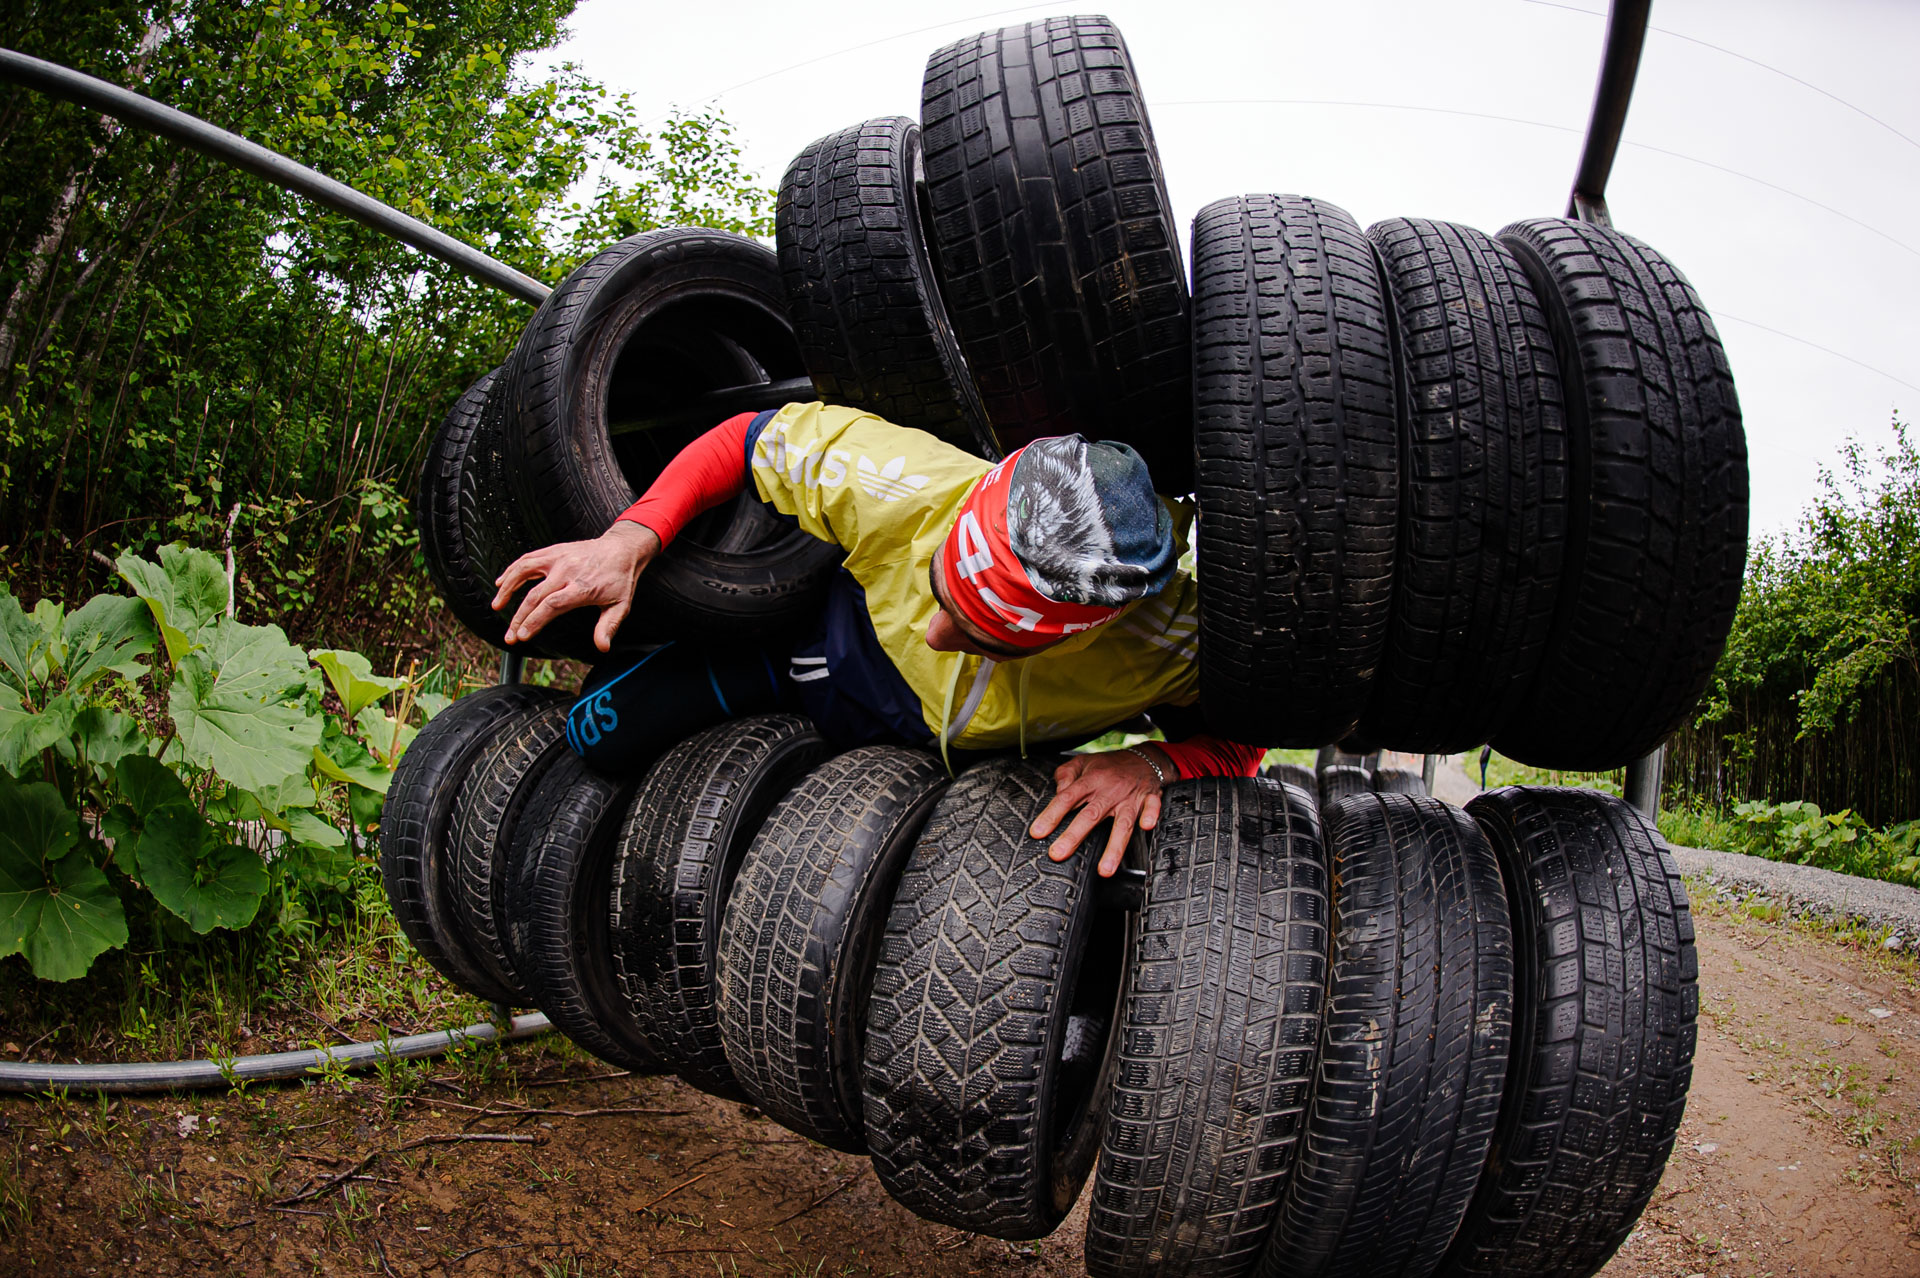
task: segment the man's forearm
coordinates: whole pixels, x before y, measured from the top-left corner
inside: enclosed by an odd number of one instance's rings
[[[670,544],[688,522],[701,513],[739,495],[746,483],[745,443],[754,413],[738,414],[694,440],[669,462],[639,500],[616,519],[639,524],[655,532],[663,546]]]

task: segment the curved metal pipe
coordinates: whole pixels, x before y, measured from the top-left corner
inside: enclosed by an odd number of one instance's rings
[[[1605,200],[1605,190],[1622,135],[1649,20],[1652,0],[1611,0],[1603,56],[1591,116],[1566,216],[1610,227],[1610,217]]]
[[[117,1064],[56,1064],[0,1063],[0,1092],[40,1092],[54,1090],[119,1094],[226,1088],[236,1084],[308,1078],[333,1066],[355,1071],[375,1067],[382,1059],[401,1060],[440,1055],[461,1042],[508,1041],[544,1033],[552,1027],[546,1015],[536,1013],[512,1018],[505,1031],[491,1022],[373,1042],[232,1058],[223,1062],[209,1059]]]
[[[479,281],[537,305],[551,292],[548,286],[398,210],[269,149],[142,95],[77,71],[7,49],[0,49],[0,77],[138,125],[252,174],[389,235]]]

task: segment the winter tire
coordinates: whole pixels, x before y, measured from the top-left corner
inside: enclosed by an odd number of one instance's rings
[[[1318,772],[1317,789],[1320,807],[1323,812],[1350,796],[1368,793],[1373,789],[1371,775],[1362,768],[1346,765],[1332,765]]]
[[[827,754],[824,739],[807,719],[780,713],[731,721],[699,733],[662,755],[642,781],[619,832],[611,901],[614,964],[643,1041],[668,1067],[694,1086],[717,1095],[745,1099],[730,1070],[718,1020],[717,952],[726,904],[742,859],[769,812]]]
[[[1695,1049],[1698,968],[1689,905],[1677,864],[1651,824],[1621,799],[1588,790],[1509,787],[1483,793],[1467,806],[1501,860],[1512,918],[1516,986],[1512,1057],[1493,1144],[1475,1196],[1440,1272],[1448,1276],[1487,1275],[1586,1278],[1600,1269],[1628,1236],[1660,1180],[1683,1113]]]
[[[1304,792],[1310,802],[1315,801],[1318,793],[1318,783],[1315,771],[1303,765],[1287,763],[1277,763],[1262,769],[1262,775],[1279,782],[1296,787]]]
[[[516,1002],[518,991],[494,979],[473,952],[459,924],[449,880],[453,864],[450,829],[456,791],[502,723],[557,698],[558,694],[538,688],[511,686],[483,689],[456,700],[423,727],[403,755],[390,782],[381,813],[380,868],[396,922],[429,964],[464,991],[491,1002]]]
[[[1535,674],[1551,626],[1561,575],[1566,522],[1567,446],[1555,349],[1532,285],[1511,251],[1483,232],[1451,223],[1397,217],[1369,228],[1395,310],[1398,353],[1410,393],[1401,398],[1401,508],[1392,608],[1386,643],[1359,732],[1369,743],[1412,752],[1456,752],[1483,743],[1506,721]]]
[[[499,451],[506,392],[500,368],[482,377],[460,397],[432,437],[420,474],[414,506],[423,555],[433,582],[457,620],[493,647],[503,647],[508,617],[491,609],[497,575],[515,558],[536,546],[526,536],[517,501],[505,482]],[[557,617],[536,639],[516,648],[536,657],[569,657],[596,662],[603,656],[592,646],[593,613]]]
[[[1087,1268],[1097,1278],[1135,1278],[1196,1273],[1233,1278],[1257,1263],[1294,1163],[1320,1035],[1326,979],[1328,880],[1315,809],[1308,794],[1265,780],[1209,777],[1168,786],[1150,852],[1143,908],[1131,926],[1112,1092],[1085,1240]]]
[[[517,973],[505,939],[505,912],[514,834],[521,814],[547,771],[569,749],[563,735],[570,701],[561,695],[542,699],[501,723],[457,790],[452,819],[453,899],[460,926],[478,962],[500,986],[514,992],[518,1003],[531,1002],[530,990]]]
[[[1200,702],[1214,731],[1230,739],[1305,748],[1342,738],[1359,720],[1385,640],[1391,603],[1399,498],[1395,371],[1387,307],[1371,247],[1350,215],[1323,201],[1291,196],[1247,196],[1208,204],[1194,222],[1194,398],[1200,606]]]
[[[1692,713],[1724,646],[1741,590],[1747,547],[1748,483],[1746,444],[1733,380],[1714,325],[1690,284],[1665,258],[1639,241],[1602,226],[1560,219],[1539,219],[1510,225],[1500,235],[1533,280],[1557,347],[1566,399],[1571,481],[1565,566],[1553,628],[1527,696],[1492,739],[1496,749],[1519,762],[1545,768],[1602,771],[1623,765],[1660,745]]]
[[[897,115],[868,121],[823,137],[802,150],[785,172],[776,209],[775,240],[790,315],[804,362],[823,400],[865,410],[897,424],[924,430],[970,452],[997,459],[998,446],[947,316],[933,272],[923,222],[925,183],[920,127]]]
[[[1189,307],[1180,243],[1140,88],[1123,38],[1105,17],[1051,18],[965,38],[935,52],[926,66],[922,97],[926,172],[935,265],[952,322],[1003,449],[1010,451],[1036,438],[1071,433],[1121,439],[1141,452],[1161,492],[1177,495],[1191,491]]]
[[[1048,859],[1045,841],[1028,838],[1027,828],[1052,796],[1054,761],[1003,759],[980,764],[957,778],[936,807],[908,861],[888,919],[873,983],[863,1075],[865,1133],[877,1176],[895,1198],[919,1215],[953,1227],[1007,1239],[1033,1239],[1050,1233],[1070,1210],[1096,1157],[1109,1089],[1110,1033],[1118,996],[1127,915],[1117,907],[1101,908],[1093,871],[1104,825],[1065,863]]]
[[[1371,778],[1373,791],[1377,793],[1394,793],[1426,798],[1428,792],[1422,773],[1411,769],[1388,768],[1374,771]]]
[[[595,1056],[636,1073],[656,1073],[662,1068],[637,1031],[614,970],[608,929],[612,871],[616,840],[634,784],[595,773],[571,751],[560,754],[539,780],[514,831],[505,917],[517,971],[539,1007],[563,1033]]]
[[[745,853],[728,903],[719,943],[720,1030],[734,1079],[768,1116],[812,1140],[853,1153],[865,1153],[861,1082],[868,999],[881,936],[902,870],[931,810],[947,787],[948,776],[937,760],[920,751],[870,745],[832,759],[815,769],[776,805]]]
[[[1332,882],[1332,952],[1318,1066],[1297,1163],[1261,1268],[1262,1278],[1327,1278],[1332,1275],[1427,1275],[1438,1265],[1474,1191],[1499,1114],[1512,1028],[1514,974],[1506,895],[1495,852],[1467,814],[1432,799],[1377,794],[1348,798],[1322,814]]]
[[[744,237],[703,229],[677,228],[641,233],[604,250],[574,270],[538,309],[513,354],[507,457],[511,474],[539,544],[599,536],[687,443],[742,407],[776,407],[783,399],[778,388],[803,377],[773,252]],[[745,630],[773,630],[803,619],[844,553],[778,519],[750,491],[692,522],[640,579],[628,624],[635,640],[698,633],[736,638]],[[811,399],[810,385],[783,397]]]

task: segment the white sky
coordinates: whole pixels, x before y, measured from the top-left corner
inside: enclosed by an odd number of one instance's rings
[[[633,91],[647,115],[718,101],[736,126],[750,164],[775,185],[789,158],[811,139],[874,115],[916,115],[924,59],[938,45],[973,32],[1064,12],[1106,12],[1122,27],[1142,81],[1180,225],[1215,197],[1266,191],[1310,194],[1344,205],[1363,225],[1394,214],[1455,220],[1493,231],[1516,218],[1563,213],[1595,84],[1603,25],[1603,0],[1388,0],[1143,3],[991,9],[993,0],[836,0],[828,5],[750,0],[675,5],[586,0],[557,54],[613,86]],[[1655,245],[1687,273],[1718,320],[1740,392],[1751,449],[1755,535],[1790,527],[1847,435],[1882,443],[1893,411],[1914,418],[1920,390],[1920,99],[1911,72],[1920,50],[1920,5],[1892,0],[1659,0],[1607,198],[1617,226]],[[1811,83],[1817,89],[1681,37],[1708,41]],[[1305,98],[1363,105],[1247,102]],[[1878,117],[1910,142],[1820,90]],[[1504,116],[1533,125],[1442,112]]]

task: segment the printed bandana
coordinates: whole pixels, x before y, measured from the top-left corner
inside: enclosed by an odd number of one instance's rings
[[[1008,526],[1008,495],[1015,464],[1027,449],[1009,455],[979,480],[966,498],[953,528],[938,549],[947,589],[956,609],[980,630],[1011,647],[1036,648],[1103,623],[1116,615],[1125,604],[1109,606],[1061,601],[1042,594],[1014,549]]]

